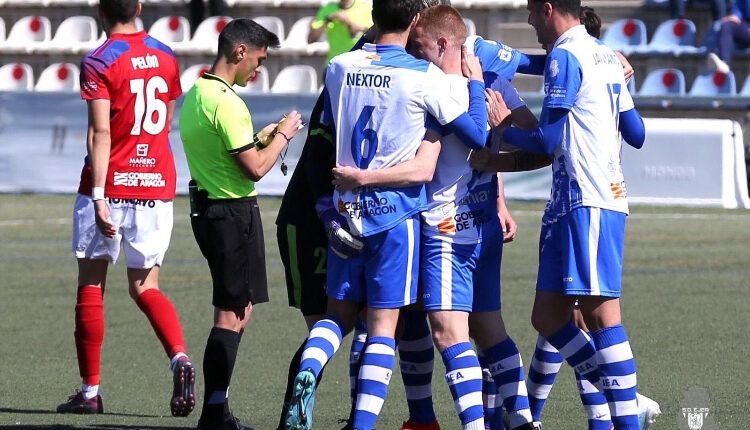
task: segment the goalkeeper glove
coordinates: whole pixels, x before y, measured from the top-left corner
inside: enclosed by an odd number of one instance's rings
[[[361,254],[363,252],[365,244],[360,240],[354,237],[351,233],[346,230],[346,219],[332,208],[321,214],[321,218],[323,222],[330,247],[333,252],[337,254],[340,258],[345,259]]]

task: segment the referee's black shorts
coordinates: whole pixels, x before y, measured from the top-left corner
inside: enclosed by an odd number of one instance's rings
[[[237,309],[246,307],[250,303],[254,304],[269,302],[265,261],[265,249],[263,231],[258,203],[255,198],[227,200],[209,200],[199,211],[199,216],[191,217],[191,222],[194,235],[201,251],[208,262],[213,282],[213,306],[222,309]]]
[[[321,223],[317,218],[312,218],[306,222],[296,224],[284,223],[277,224],[277,240],[281,257],[285,271],[289,305],[298,308],[306,316],[326,313],[328,299],[326,292],[327,239]]]

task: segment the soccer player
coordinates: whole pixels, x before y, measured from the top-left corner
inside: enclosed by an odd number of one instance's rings
[[[532,318],[533,325],[585,379],[606,395],[615,429],[638,429],[635,362],[621,320],[619,297],[621,292],[622,253],[627,212],[627,198],[620,163],[620,135],[630,144],[640,148],[645,137],[643,123],[627,90],[620,63],[615,53],[587,34],[579,19],[580,0],[528,0],[529,22],[534,28],[540,43],[552,46],[545,72],[546,94],[539,128],[531,131],[511,127],[502,134],[506,142],[527,150],[553,155],[553,189],[543,219],[540,240],[540,261],[536,295]],[[591,339],[569,320],[576,299],[587,324],[593,331]]]
[[[335,205],[324,217],[340,218],[354,234],[366,244],[362,254],[344,259],[331,246],[328,255],[328,294],[332,299],[328,305],[329,318],[319,321],[311,331],[296,380],[286,428],[310,428],[312,417],[316,377],[324,363],[330,359],[338,347],[342,336],[352,324],[360,301],[367,301],[368,339],[359,373],[357,402],[352,427],[358,429],[372,429],[386,395],[395,353],[394,335],[400,307],[413,303],[416,299],[417,213],[424,203],[424,187],[420,186],[365,189],[360,192],[334,192]],[[373,17],[379,32],[375,45],[365,45],[363,49],[336,57],[327,70],[326,81],[328,108],[326,118],[333,118],[338,164],[375,170],[413,158],[425,135],[424,120],[428,112],[475,147],[484,146],[486,115],[483,104],[483,86],[479,70],[473,68],[472,93],[471,116],[465,112],[465,108],[439,89],[447,83],[443,74],[429,63],[415,59],[404,51],[409,32],[417,19],[417,4],[407,0],[384,0],[374,3]]]
[[[73,251],[78,260],[78,291],[75,316],[75,338],[80,374],[83,380],[81,391],[56,408],[59,413],[103,413],[103,402],[99,393],[101,348],[105,331],[103,301],[108,265],[117,261],[121,244],[125,249],[129,294],[149,320],[171,363],[174,386],[170,405],[172,416],[188,416],[195,404],[194,385],[195,369],[187,353],[179,317],[172,303],[159,289],[159,273],[170,239],[173,222],[172,201],[175,195],[175,167],[168,137],[175,100],[181,94],[178,65],[173,53],[166,45],[136,29],[135,21],[143,8],[138,0],[101,0],[98,12],[108,36],[107,41],[84,57],[81,64],[81,94],[88,107],[87,159],[74,209]]]
[[[510,414],[510,428],[531,428],[531,417],[526,396],[520,353],[505,331],[500,309],[500,260],[502,244],[499,213],[505,202],[498,202],[498,184],[496,174],[475,172],[468,164],[470,149],[453,135],[449,134],[441,138],[441,152],[432,182],[427,184],[428,205],[422,216],[420,276],[422,305],[429,315],[435,344],[442,355],[450,372],[452,363],[447,354],[460,347],[469,351],[469,326],[480,350],[484,366],[492,371],[494,393],[502,397]],[[467,82],[461,75],[461,47],[466,37],[465,27],[459,12],[449,6],[439,6],[423,11],[410,39],[411,50],[416,56],[440,65],[441,69],[452,77],[455,85],[448,90],[468,102]],[[410,311],[399,346],[402,374],[406,386],[410,417],[401,429],[419,429],[438,428],[431,402],[432,343],[424,345],[414,331],[430,333],[422,313]],[[389,169],[370,171],[344,167],[334,170],[337,185],[347,187],[381,185],[373,176],[389,178]],[[527,128],[536,127],[536,120],[506,79],[498,77],[493,85],[511,100],[514,120]],[[463,380],[460,389],[451,389],[463,396],[471,396],[467,391],[470,381]],[[475,411],[458,409],[462,415],[482,414],[481,405],[475,407]],[[481,374],[477,374],[475,389],[481,389]],[[543,165],[549,165],[549,158],[542,156]]]
[[[268,173],[283,150],[301,127],[300,114],[293,110],[278,124],[270,124],[254,137],[250,113],[244,102],[233,90],[233,85],[245,86],[266,57],[268,47],[278,47],[278,37],[250,19],[234,19],[219,34],[218,54],[210,71],[197,80],[194,86],[186,95],[180,114],[180,132],[190,171],[199,191],[193,195],[194,206],[191,210],[191,223],[196,241],[208,263],[213,282],[214,325],[207,340],[203,363],[205,386],[203,407],[198,428],[216,430],[230,429],[237,430],[249,429],[234,417],[229,407],[228,390],[243,330],[249,320],[254,305],[268,301],[263,230],[254,184]]]

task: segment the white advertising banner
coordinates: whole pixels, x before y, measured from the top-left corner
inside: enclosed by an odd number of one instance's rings
[[[629,196],[634,203],[715,206],[729,208],[750,208],[747,186],[742,130],[736,122],[726,120],[646,119],[647,137],[643,150],[636,150],[624,144],[623,165]],[[0,92],[0,192],[74,193],[77,189],[84,157],[87,121],[86,104],[74,93],[24,93]],[[251,110],[256,128],[277,120],[292,108],[301,111],[306,124],[317,95],[255,95],[244,97]],[[550,168],[532,172],[505,174],[506,195],[511,199],[548,199],[551,181]],[[189,174],[177,127],[176,113],[170,138],[177,165],[179,194],[186,194]],[[290,176],[283,176],[278,166],[259,182],[257,188],[262,195],[280,196],[284,193]],[[303,130],[290,144],[286,159],[291,174],[302,148],[307,130]]]

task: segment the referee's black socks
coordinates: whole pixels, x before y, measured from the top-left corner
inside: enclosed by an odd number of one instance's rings
[[[221,328],[213,327],[207,340],[203,363],[204,383],[204,397],[201,421],[216,422],[221,421],[230,414],[227,394],[235,363],[241,335],[234,331]]]

